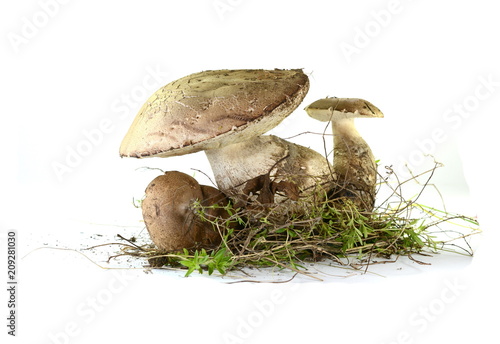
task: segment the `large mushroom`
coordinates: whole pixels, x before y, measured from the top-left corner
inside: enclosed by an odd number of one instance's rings
[[[369,146],[356,129],[354,123],[354,118],[378,118],[383,117],[383,113],[370,102],[355,98],[333,98],[329,97],[314,102],[305,108],[308,115],[320,121],[331,122],[334,139],[334,151],[333,170],[337,177],[336,186],[330,192],[332,198],[349,198],[363,211],[372,211],[374,206],[376,189],[377,167],[373,154]]]
[[[176,171],[169,171],[151,181],[145,191],[146,196],[142,202],[142,212],[146,227],[154,244],[162,251],[172,252],[184,249],[211,248],[221,243],[221,235],[209,221],[202,220],[196,213],[195,202],[199,202],[204,207],[205,215],[210,221],[220,217],[226,219],[230,216],[223,208],[228,202],[224,194],[212,187],[198,184],[196,180],[189,175]],[[217,204],[219,207],[209,207]]]
[[[295,183],[300,193],[314,188],[319,176],[330,176],[330,167],[325,157],[310,149],[289,142],[274,136],[259,136],[277,125],[298,106],[308,91],[309,85],[308,77],[300,70],[217,70],[196,73],[172,82],[161,88],[148,99],[139,112],[122,142],[120,149],[120,156],[140,158],[177,156],[204,150],[212,168],[218,188],[227,195],[238,197],[243,191],[248,181],[263,175],[276,179],[276,184],[281,180]]]

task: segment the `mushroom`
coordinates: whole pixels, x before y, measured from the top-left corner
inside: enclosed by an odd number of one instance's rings
[[[337,178],[337,185],[330,193],[331,198],[350,198],[363,211],[373,211],[375,199],[375,190],[377,175],[377,166],[372,152],[369,146],[356,129],[354,123],[354,118],[380,118],[384,115],[379,109],[369,102],[361,99],[353,98],[331,98],[327,97],[314,102],[305,108],[309,116],[318,120],[331,122],[334,139],[334,151],[333,170]]]
[[[142,203],[142,212],[146,227],[153,242],[160,250],[170,252],[186,249],[201,248],[211,248],[221,243],[221,235],[210,222],[204,221],[197,216],[193,207],[195,201],[199,201],[203,206],[220,205],[221,207],[205,208],[206,216],[210,218],[220,217],[225,218],[230,217],[222,207],[228,204],[227,198],[218,190],[212,187],[198,184],[196,180],[189,175],[176,171],[170,171],[155,178],[148,186],[145,191],[146,195]]]
[[[294,181],[300,190],[309,190],[315,183],[315,178],[305,178],[309,173],[315,176],[330,174],[330,167],[325,157],[310,149],[296,145],[274,136],[259,136],[277,125],[297,107],[307,93],[309,86],[308,77],[300,70],[275,70],[223,70],[207,71],[193,74],[167,84],[152,95],[142,107],[123,140],[120,149],[120,156],[125,157],[169,157],[204,151],[212,167],[218,188],[228,196],[236,196],[242,193],[246,182],[254,178],[271,173],[273,178],[289,179],[298,176]]]

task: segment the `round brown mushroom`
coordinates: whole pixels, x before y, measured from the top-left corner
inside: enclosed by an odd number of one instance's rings
[[[209,206],[217,204],[223,206],[227,204],[227,200],[224,194],[212,187],[199,184],[195,179],[188,175],[177,171],[170,171],[155,178],[148,186],[145,191],[146,195],[142,203],[142,212],[146,227],[154,244],[162,251],[171,252],[185,249],[206,248],[213,248],[221,242],[221,235],[210,222],[201,220],[193,208],[194,202],[198,201],[204,206]],[[228,215],[222,208],[205,208],[207,218],[223,217],[227,219]]]

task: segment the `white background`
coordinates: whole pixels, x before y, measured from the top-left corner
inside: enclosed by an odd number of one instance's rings
[[[1,5],[1,112],[0,224],[3,253],[7,229],[19,232],[18,338],[7,336],[6,320],[1,320],[1,336],[18,343],[163,342],[175,341],[217,343],[327,342],[378,343],[451,343],[492,342],[498,327],[497,226],[494,221],[497,210],[498,110],[500,103],[500,61],[498,12],[490,1],[262,1],[258,0],[152,1],[93,1],[31,0]],[[386,118],[356,122],[359,129],[383,165],[392,165],[401,172],[406,161],[417,173],[430,165],[421,161],[422,153],[430,153],[446,165],[433,178],[450,209],[478,217],[483,231],[474,259],[437,258],[432,268],[407,261],[399,270],[388,267],[381,276],[330,277],[321,282],[278,284],[225,284],[226,280],[201,277],[182,278],[175,274],[101,269],[75,252],[46,249],[33,251],[37,247],[81,248],[92,237],[111,238],[125,228],[141,231],[140,211],[132,207],[132,197],[140,198],[146,185],[160,172],[136,169],[145,166],[193,173],[192,167],[211,174],[204,154],[165,159],[130,160],[118,158],[118,146],[140,106],[158,87],[188,74],[204,70],[235,68],[302,68],[310,75],[311,87],[303,105],[325,96],[358,97],[371,101],[383,111]],[[306,131],[321,132],[324,126],[306,116],[301,107],[272,132],[286,138]],[[292,140],[322,151],[322,142],[316,135],[302,135]],[[7,318],[7,293],[1,293],[0,319]],[[436,194],[429,194],[427,201],[440,205]],[[210,182],[200,173],[194,174],[201,183]]]

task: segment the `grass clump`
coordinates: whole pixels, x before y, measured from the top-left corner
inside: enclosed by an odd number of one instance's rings
[[[426,188],[438,164],[421,176],[413,176],[410,180],[416,181],[427,174],[427,179],[413,199],[407,200],[402,197],[402,186],[409,181],[392,183],[394,172],[389,168],[386,176],[381,178],[378,194],[387,194],[386,198],[371,213],[361,212],[348,200],[325,200],[309,206],[306,214],[292,215],[283,220],[281,207],[287,205],[256,205],[251,209],[234,207],[231,203],[223,207],[230,216],[226,219],[207,216],[207,207],[196,201],[191,207],[200,220],[210,222],[223,238],[221,244],[211,249],[203,248],[165,254],[153,248],[134,245],[124,245],[124,254],[147,258],[152,267],[166,266],[186,269],[186,277],[195,272],[212,274],[216,271],[223,275],[234,269],[272,267],[306,273],[305,263],[327,260],[339,265],[348,265],[355,268],[368,267],[378,257],[395,260],[402,255],[422,264],[428,264],[414,258],[417,254],[424,255],[446,251],[472,255],[468,238],[479,231],[478,224],[474,218],[451,213],[418,203],[419,197]]]

